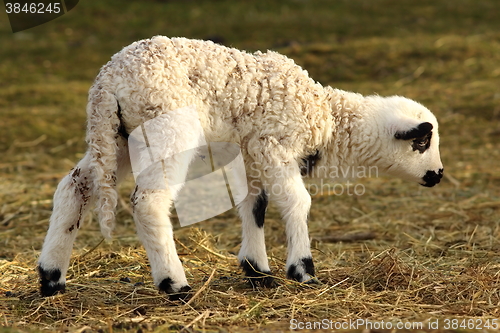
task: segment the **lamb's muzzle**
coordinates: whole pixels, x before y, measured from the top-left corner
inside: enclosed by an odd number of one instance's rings
[[[439,183],[443,176],[444,169],[442,168],[438,170],[438,172],[431,170],[427,171],[426,175],[423,178],[424,184],[422,184],[423,186],[428,187],[432,187]]]

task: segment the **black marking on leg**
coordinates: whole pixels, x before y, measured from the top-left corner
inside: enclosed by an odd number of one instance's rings
[[[166,278],[162,280],[163,281],[159,284],[158,289],[166,293],[171,301],[175,301],[182,300],[186,301],[190,298],[190,294],[189,292],[192,288],[188,285],[181,287],[179,291],[174,291],[172,287],[174,281],[170,278]]]
[[[40,278],[40,291],[41,295],[45,297],[49,296],[53,296],[59,293],[65,293],[65,283],[60,283],[58,282],[61,277],[61,273],[60,269],[46,270],[39,265],[38,270]]]
[[[302,176],[312,176],[313,170],[317,163],[321,158],[321,156],[319,150],[316,150],[316,152],[303,158],[302,159],[302,164],[300,167],[300,171]]]
[[[307,257],[309,258],[302,258],[299,263],[300,264],[295,264],[292,265],[288,268],[287,273],[288,278],[301,282],[303,282],[304,278],[302,271],[303,272],[304,272],[312,277],[316,276],[315,275],[314,263],[311,257]],[[299,265],[303,269],[299,271],[298,267]]]
[[[259,196],[258,196],[253,208],[253,215],[255,219],[255,222],[260,229],[264,226],[265,214],[268,203],[267,193],[263,190],[261,190],[261,192]]]
[[[138,185],[136,185],[134,191],[131,196],[130,199],[132,207],[132,211],[135,212],[135,208],[137,204],[139,199],[137,195],[138,189]]]
[[[71,233],[75,228],[80,230],[81,221],[83,217],[83,213],[90,200],[91,194],[91,190],[88,179],[84,176],[80,177],[81,169],[76,167],[71,175],[71,179],[72,183],[75,188],[75,195],[81,197],[81,203],[79,209],[78,215],[75,224],[71,225],[67,232]]]
[[[254,288],[258,286],[267,287],[272,287],[276,286],[276,283],[271,275],[271,271],[262,271],[254,260],[246,259],[240,263],[240,264],[245,273],[245,275],[252,286]]]
[[[117,105],[118,109],[117,111],[117,115],[119,119],[119,126],[117,130],[118,134],[122,136],[123,138],[128,139],[129,135],[127,132],[123,122],[121,106],[120,105],[117,100]]]
[[[73,178],[73,182],[80,176],[81,168],[77,167],[75,168],[74,168],[72,173],[71,176]]]

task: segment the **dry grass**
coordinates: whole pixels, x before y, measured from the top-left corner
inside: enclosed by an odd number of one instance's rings
[[[479,190],[473,188],[484,176],[452,174],[454,182],[446,181],[434,189],[420,188],[413,184],[379,178],[363,181],[367,193],[358,197],[319,196],[313,199],[310,228],[320,286],[305,286],[285,279],[283,268],[286,255],[284,230],[277,213],[271,206],[266,224],[271,265],[280,284],[276,289],[252,290],[242,278],[235,255],[238,249],[239,231],[235,212],[230,212],[194,227],[177,229],[177,246],[195,295],[187,304],[173,303],[157,292],[151,280],[145,252],[135,237],[131,219],[124,201],[132,183],[125,184],[118,216],[121,222],[116,233],[118,237],[110,243],[102,242],[96,223],[89,221],[79,235],[68,276],[67,294],[43,299],[38,295],[36,259],[50,212],[51,199],[37,200],[52,193],[58,174],[39,174],[28,184],[14,177],[3,183],[1,190],[4,200],[0,236],[2,240],[0,259],[0,287],[2,291],[0,310],[4,324],[22,330],[36,329],[82,331],[189,331],[204,330],[210,332],[264,330],[288,330],[292,318],[303,321],[368,319],[374,321],[428,322],[434,319],[459,318],[494,318],[499,316],[500,291],[498,249],[500,206],[498,186],[499,172],[488,175],[488,182]]]
[[[191,2],[155,1],[121,4],[111,1],[81,2],[71,15],[22,34],[0,40],[0,54],[7,60],[0,64],[0,260],[0,332],[68,331],[73,332],[157,331],[210,332],[289,331],[291,319],[310,322],[322,320],[347,321],[361,319],[425,323],[421,331],[437,331],[429,324],[438,319],[441,332],[448,318],[486,320],[500,317],[500,88],[500,37],[495,13],[496,1],[391,1],[354,0],[333,2],[317,0],[272,2],[266,9],[258,2],[205,1],[197,7]],[[437,187],[430,189],[397,180],[379,177],[360,181],[366,192],[359,196],[314,195],[309,226],[317,274],[323,285],[307,286],[285,279],[286,237],[277,211],[271,205],[266,218],[266,236],[271,267],[280,285],[276,288],[252,290],[243,279],[236,258],[241,237],[237,213],[232,211],[189,228],[176,227],[177,246],[194,294],[188,304],[172,303],[154,288],[144,250],[136,238],[127,198],[133,186],[130,180],[122,186],[115,240],[103,243],[96,222],[89,216],[77,239],[68,275],[67,294],[42,299],[38,294],[38,280],[35,267],[51,213],[53,193],[59,180],[81,157],[85,149],[84,138],[86,92],[99,67],[122,46],[134,40],[159,33],[203,38],[205,34],[223,35],[231,45],[250,48],[276,48],[294,58],[317,79],[333,86],[362,93],[399,94],[421,101],[437,114],[440,124],[442,154],[446,177]],[[472,327],[451,327],[449,331],[467,331]],[[0,34],[9,29],[0,21]]]

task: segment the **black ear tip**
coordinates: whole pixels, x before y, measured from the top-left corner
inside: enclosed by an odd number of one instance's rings
[[[433,125],[432,124],[428,122],[424,122],[424,123],[419,124],[418,129],[419,127],[419,131],[425,132],[428,133],[433,129]]]
[[[422,122],[424,123],[421,123],[416,127],[407,131],[399,131],[394,134],[394,138],[401,140],[408,140],[417,138],[422,137],[428,134],[432,131],[433,127],[432,123],[426,122]]]

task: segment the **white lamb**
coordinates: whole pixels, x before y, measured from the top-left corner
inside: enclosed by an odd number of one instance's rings
[[[379,171],[428,186],[434,186],[442,179],[443,169],[438,148],[439,140],[437,120],[428,109],[416,102],[399,96],[387,97],[367,96],[325,87],[313,81],[293,60],[272,51],[251,54],[205,41],[157,36],[153,38],[136,42],[116,54],[101,70],[89,92],[87,140],[89,148],[86,155],[60,183],[54,196],[54,209],[39,262],[42,295],[49,296],[65,290],[65,277],[69,264],[72,247],[83,217],[96,200],[102,233],[110,238],[114,223],[114,212],[117,202],[116,184],[131,171],[127,137],[130,132],[145,122],[168,112],[192,105],[197,111],[203,132],[191,128],[189,119],[176,125],[183,127],[175,141],[165,143],[175,145],[180,149],[195,146],[201,136],[212,142],[220,141],[239,143],[244,158],[250,193],[238,207],[242,222],[242,243],[238,259],[251,283],[269,286],[273,284],[266,252],[263,227],[268,198],[275,203],[285,221],[288,243],[287,276],[300,282],[316,282],[307,227],[307,219],[311,201],[303,181],[303,175],[314,175],[316,170],[328,168],[377,167]],[[152,189],[138,182],[131,198],[137,232],[148,254],[155,285],[173,298],[185,297],[190,288],[175,248],[169,211],[176,194],[166,189]],[[167,169],[178,172],[181,164],[172,163]],[[282,191],[269,191],[278,186]]]

